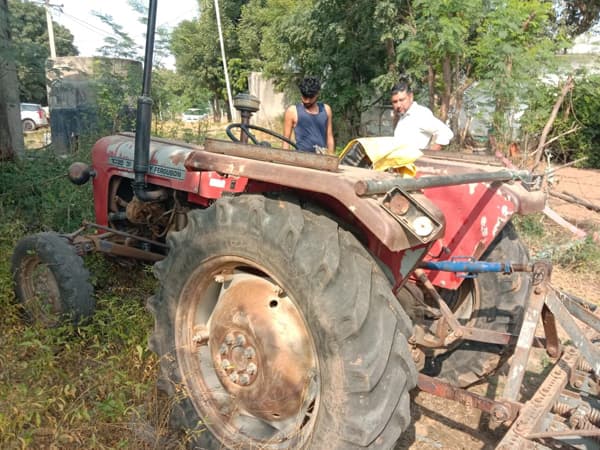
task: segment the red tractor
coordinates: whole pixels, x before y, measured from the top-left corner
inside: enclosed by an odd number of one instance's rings
[[[248,96],[241,100],[242,117],[240,142],[207,140],[204,147],[150,137],[150,58],[147,51],[143,94],[139,101],[137,134],[121,134],[100,139],[93,147],[91,167],[81,163],[72,165],[69,178],[78,185],[92,179],[96,221],[69,235],[42,233],[24,238],[15,249],[12,262],[17,297],[32,318],[52,325],[67,315],[76,322],[94,313],[93,291],[81,256],[94,251],[152,262],[161,288],[146,304],[156,319],[149,345],[162,361],[159,385],[172,399],[171,425],[187,432],[197,448],[317,449],[392,448],[410,422],[410,391],[415,387],[468,403],[491,413],[494,420],[514,425],[505,439],[512,448],[549,423],[531,419],[549,413],[542,403],[518,403],[519,388],[540,315],[544,318],[547,351],[573,370],[544,395],[560,395],[570,376],[584,377],[590,392],[597,393],[600,358],[589,340],[577,348],[592,362],[587,371],[577,365],[577,352],[560,349],[553,320],[573,320],[565,311],[577,302],[571,297],[551,295],[548,264],[531,262],[510,221],[514,215],[541,211],[545,201],[536,176],[495,165],[468,162],[440,153],[419,158],[414,179],[372,170],[367,141],[358,140],[339,158],[247,144],[255,138],[247,119],[257,107]],[[514,354],[509,380],[501,400],[486,399],[461,389],[485,378]],[[150,2],[149,36],[152,40],[156,0]],[[509,434],[520,423],[520,432]]]

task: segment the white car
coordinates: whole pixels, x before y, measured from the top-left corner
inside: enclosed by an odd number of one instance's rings
[[[182,118],[183,122],[196,122],[198,121],[207,119],[208,115],[204,113],[202,113],[202,110],[197,108],[191,108],[189,109],[188,109],[183,113]]]
[[[47,115],[45,111],[40,104],[26,103],[21,103],[20,108],[21,118],[23,130],[25,132],[33,131],[38,128],[48,126],[48,120]]]

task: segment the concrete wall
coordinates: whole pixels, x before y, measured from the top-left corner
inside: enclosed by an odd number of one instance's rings
[[[141,78],[142,64],[137,61],[127,59],[94,57],[60,57],[47,60],[47,77],[49,81],[48,94],[53,145],[57,153],[68,153],[76,147],[79,136],[97,133],[99,121],[96,97],[98,80],[95,73],[101,63],[108,63],[112,74],[123,77],[132,76],[132,72],[136,73]]]
[[[277,92],[272,81],[263,77],[262,73],[256,72],[252,72],[248,78],[249,93],[260,99],[260,110],[253,115],[252,122],[261,126],[280,132],[283,127],[283,117],[286,107],[286,99],[284,93]]]

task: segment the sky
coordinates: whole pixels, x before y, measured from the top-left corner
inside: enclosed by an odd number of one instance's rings
[[[111,30],[92,14],[92,10],[111,15],[115,23],[121,25],[126,32],[143,48],[145,44],[144,34],[146,30],[146,25],[139,22],[139,15],[129,7],[126,0],[50,0],[50,5],[62,5],[62,8],[52,8],[52,16],[54,21],[59,23],[69,29],[74,36],[74,43],[80,52],[80,56],[92,56],[97,55],[96,49],[102,46],[104,42],[104,38],[110,35]],[[182,21],[192,19],[198,16],[198,0],[158,0],[157,7],[157,26],[165,26],[172,28]],[[148,6],[150,0],[141,0]]]

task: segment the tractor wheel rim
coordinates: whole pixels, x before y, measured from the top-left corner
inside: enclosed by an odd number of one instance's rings
[[[239,445],[241,436],[252,443],[269,444],[293,440],[296,444],[302,442],[308,435],[314,421],[313,414],[318,408],[320,384],[316,347],[303,315],[285,289],[268,276],[265,268],[239,258],[222,257],[212,260],[190,277],[182,292],[175,322],[177,356],[182,368],[181,373],[193,404],[204,420],[206,426],[222,440]]]
[[[29,257],[24,260],[22,266],[20,273],[20,283],[24,292],[24,299],[23,306],[33,321],[49,326],[55,325],[59,320],[58,316],[61,312],[60,291],[56,280],[50,268],[37,257]]]

